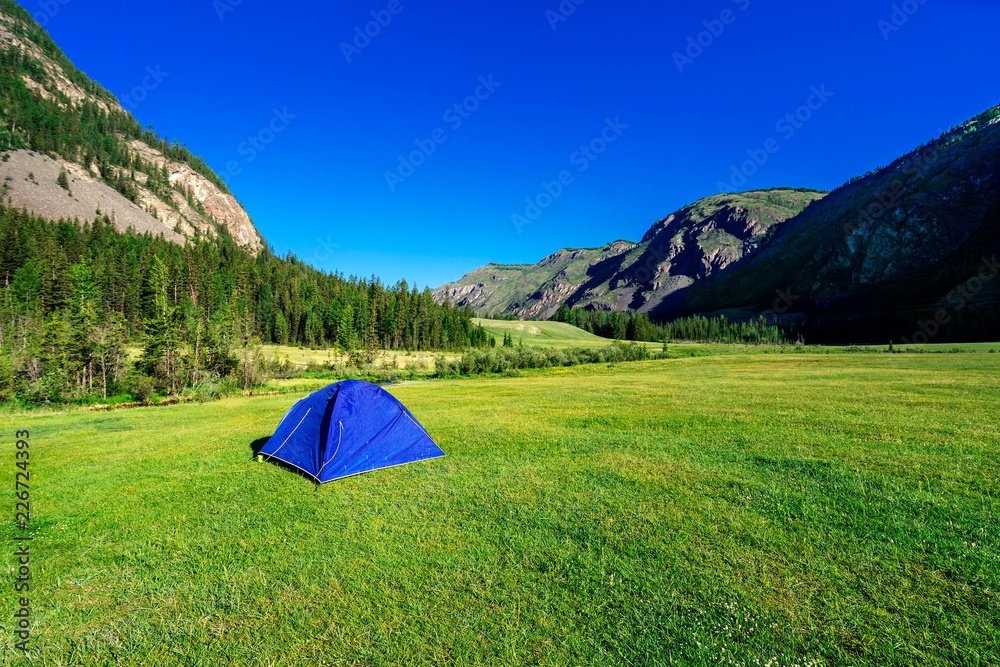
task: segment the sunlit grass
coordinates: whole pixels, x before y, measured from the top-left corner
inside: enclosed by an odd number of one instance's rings
[[[1000,354],[730,355],[528,372],[521,378],[418,382],[390,388],[424,424],[449,457],[362,476],[319,488],[278,467],[252,462],[251,443],[269,435],[298,394],[106,413],[81,411],[4,415],[0,475],[13,479],[13,429],[31,428],[33,453],[35,664],[64,665],[716,665],[720,664],[987,665],[1000,662],[1000,537],[998,533]],[[2,633],[3,665],[14,662],[9,631]]]
[[[275,360],[287,360],[295,366],[317,365],[322,366],[349,365],[351,356],[343,350],[331,349],[313,349],[302,347],[267,345],[262,348],[266,357]],[[435,358],[441,353],[422,351],[385,350],[377,352],[373,367],[378,368],[391,368],[422,370],[433,369]],[[453,352],[449,352],[444,355],[453,359],[461,355]]]
[[[509,333],[513,338],[515,344],[520,344],[562,348],[571,347],[605,347],[611,344],[611,340],[596,336],[571,325],[559,322],[545,321],[514,321],[478,319],[473,321],[481,325],[501,342],[505,333]]]

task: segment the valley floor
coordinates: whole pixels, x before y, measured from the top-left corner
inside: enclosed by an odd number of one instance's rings
[[[522,378],[415,382],[392,387],[447,452],[449,457],[348,479],[319,489],[296,475],[252,460],[251,444],[269,436],[297,395],[282,395],[106,413],[79,410],[0,415],[7,442],[0,457],[0,475],[14,488],[14,430],[31,430],[33,654],[39,664],[62,665],[873,665],[983,665],[1000,663],[1000,486],[1000,422],[1000,354],[824,354],[724,355],[527,372]],[[0,664],[15,664],[10,627],[5,621]],[[5,519],[6,545],[15,533]]]

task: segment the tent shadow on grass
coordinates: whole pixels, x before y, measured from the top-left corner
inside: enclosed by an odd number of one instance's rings
[[[270,439],[270,436],[262,438],[253,441],[250,445],[252,452],[252,458],[256,459],[260,452],[266,444]]]
[[[318,481],[308,475],[301,470],[278,459],[271,458],[265,455],[262,462],[279,467],[286,471],[291,472],[319,488]],[[270,436],[255,440],[250,445],[252,452],[252,459],[256,461],[260,452],[270,439]]]

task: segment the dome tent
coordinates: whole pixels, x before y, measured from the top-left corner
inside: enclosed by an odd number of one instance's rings
[[[343,381],[325,388],[297,402],[285,416],[274,434],[259,452],[264,458],[280,461],[296,468],[321,484],[356,475],[445,455],[404,405],[389,393],[376,385],[359,381]]]

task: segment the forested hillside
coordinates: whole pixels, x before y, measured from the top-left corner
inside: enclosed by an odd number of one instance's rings
[[[419,292],[403,282],[389,287],[375,279],[363,280],[322,273],[292,257],[281,259],[266,251],[255,256],[238,247],[227,234],[180,246],[152,236],[117,232],[106,217],[81,226],[67,221],[52,222],[0,204],[0,401],[17,395],[37,401],[55,401],[124,391],[140,396],[151,388],[170,394],[209,377],[235,376],[247,385],[260,376],[262,362],[257,347],[261,342],[312,346],[338,345],[346,349],[456,349],[487,343],[487,334],[471,322],[471,312],[436,304],[429,289]],[[130,342],[144,349],[135,368],[124,351]]]
[[[90,218],[96,213],[95,200],[122,232],[130,226],[160,232],[175,241],[213,235],[223,226],[240,246],[257,253],[264,245],[249,216],[219,176],[183,145],[165,140],[141,124],[123,108],[111,93],[77,69],[29,13],[12,0],[0,0],[0,152],[7,153],[0,165],[4,178],[4,194],[19,206],[53,219],[64,217]],[[14,178],[15,174],[39,173],[44,170],[57,173],[65,193],[54,187],[55,176],[41,183],[34,179]],[[76,183],[71,189],[67,177]]]
[[[688,314],[740,310],[748,317],[769,311],[811,342],[860,343],[896,341],[937,342],[994,341],[1000,334],[1000,269],[996,263],[1000,250],[1000,107],[993,107],[885,166],[851,180],[779,228],[758,253],[686,291],[681,300],[651,314],[664,319]]]

